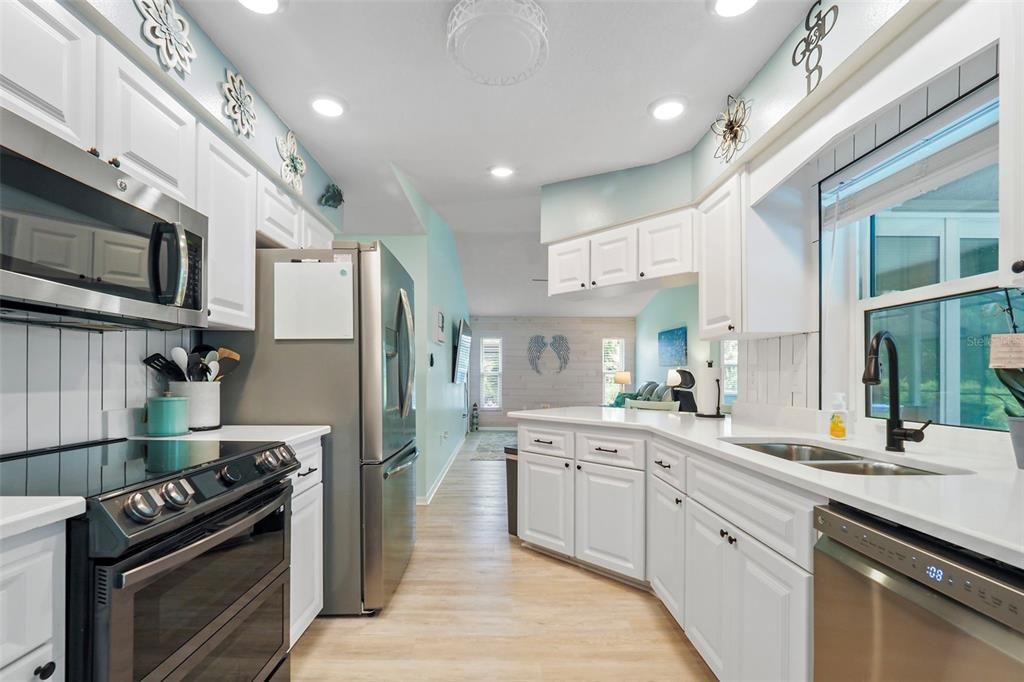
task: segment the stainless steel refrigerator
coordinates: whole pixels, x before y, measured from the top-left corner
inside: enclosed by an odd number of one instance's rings
[[[414,384],[415,369],[414,290],[412,278],[394,255],[378,243],[335,242],[331,250],[257,249],[256,332],[205,332],[204,342],[235,348],[242,356],[239,368],[222,382],[222,421],[237,424],[330,424],[332,433],[324,440],[324,468],[325,616],[375,612],[385,607],[403,575],[415,543],[416,457]],[[275,272],[277,263],[318,263],[351,263],[353,332],[351,339],[279,339],[275,333]],[[315,309],[321,291],[308,290],[309,304]]]

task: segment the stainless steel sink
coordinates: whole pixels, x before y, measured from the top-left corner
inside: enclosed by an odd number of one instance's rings
[[[783,459],[796,462],[854,462],[862,460],[862,457],[818,446],[802,444],[784,443],[735,443],[742,447]]]
[[[884,462],[863,460],[858,461],[812,462],[804,462],[806,466],[831,472],[867,476],[918,475],[938,475],[937,473],[920,469]]]

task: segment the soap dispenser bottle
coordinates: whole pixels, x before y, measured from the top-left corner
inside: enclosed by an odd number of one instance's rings
[[[844,393],[835,393],[833,399],[832,408],[829,423],[829,435],[832,439],[839,440],[846,440],[848,433],[848,421],[849,415],[846,403],[846,398]]]

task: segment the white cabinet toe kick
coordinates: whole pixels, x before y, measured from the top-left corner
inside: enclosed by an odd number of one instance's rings
[[[523,545],[652,592],[666,607],[717,677],[724,679],[806,680],[811,678],[812,550],[816,535],[812,520],[813,508],[828,500],[780,484],[665,439],[620,429],[523,421],[518,430],[518,531]]]

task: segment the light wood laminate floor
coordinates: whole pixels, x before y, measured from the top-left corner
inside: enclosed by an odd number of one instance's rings
[[[650,594],[524,548],[506,532],[504,462],[470,461],[470,452],[461,452],[430,506],[419,507],[416,550],[398,592],[381,615],[370,618],[318,618],[292,651],[292,675],[294,680],[453,681],[569,680],[633,682],[648,681],[714,680],[711,673],[665,608]]]

